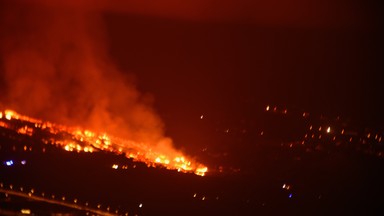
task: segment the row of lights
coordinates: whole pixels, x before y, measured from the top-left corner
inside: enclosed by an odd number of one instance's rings
[[[121,169],[128,169],[128,165],[123,165],[121,166],[118,164],[113,164],[111,168],[113,169],[117,169],[115,170],[119,169],[120,166],[120,170]],[[136,165],[132,165],[132,168],[136,168]]]
[[[31,151],[29,152],[33,151],[33,150],[32,146],[29,146],[25,145],[22,147],[22,151],[26,151],[24,152]],[[21,148],[19,148],[14,145],[12,147],[12,151],[17,151]],[[46,148],[44,146],[43,148],[42,146],[41,150],[44,154],[46,152]],[[0,146],[0,151],[2,148],[0,144]]]
[[[11,166],[15,165],[15,161],[13,160],[8,160],[3,163],[7,166]],[[26,165],[26,160],[21,160],[20,163],[22,165]]]
[[[375,134],[374,139],[372,134],[371,136],[371,133],[367,133],[367,134],[363,136],[366,137],[368,139],[372,138],[371,137],[378,142],[381,142],[382,140],[382,136],[378,135],[380,134]],[[331,133],[331,127],[328,126],[326,130],[326,133]],[[345,133],[345,129],[343,129],[340,131],[340,135],[344,135]],[[311,125],[309,128],[310,132],[311,131],[313,130],[313,126]],[[350,143],[353,140],[352,135],[349,139]],[[318,130],[319,132],[322,131],[322,127],[320,126]],[[305,138],[307,138],[307,136],[309,135],[305,134]],[[335,140],[336,135],[335,137],[334,135],[333,140]],[[313,133],[312,137],[312,139],[314,135]],[[321,138],[321,135],[318,136]]]
[[[281,110],[278,109],[277,106],[274,106],[272,109],[272,106],[268,105],[265,107],[265,111],[269,112],[268,111],[278,112],[283,114],[287,114],[288,112],[288,110],[286,108]]]
[[[20,187],[19,190],[21,192],[27,193],[28,196],[31,197],[35,194],[35,190],[33,188],[28,191],[28,193],[27,192],[23,187]],[[55,200],[57,198],[53,193],[51,196],[47,196],[43,191],[40,196],[46,198]],[[13,190],[16,188],[11,184],[7,187],[11,190]],[[78,205],[78,200],[76,197],[72,202],[77,205]],[[60,199],[63,201],[65,201],[68,199],[64,196],[63,195]],[[2,188],[6,188],[6,186],[2,183],[0,183],[0,187]],[[97,209],[101,209],[102,205],[98,203],[97,208]],[[84,204],[87,208],[89,206],[89,202],[85,202]],[[106,209],[109,213],[111,209],[108,205]],[[140,203],[138,208],[142,208],[144,204]],[[117,208],[114,212],[118,215],[119,211]],[[8,197],[8,194],[6,193],[5,192],[5,196]],[[128,213],[126,213],[123,215],[128,215]]]
[[[357,134],[352,134],[354,133],[349,132],[350,136],[344,135],[346,134],[345,129],[341,129],[338,133],[342,136],[339,138],[343,137],[347,137],[347,140],[343,140],[352,143],[353,141],[360,140],[361,143],[365,145],[367,144],[367,140],[366,139],[376,140],[377,142],[381,143],[383,139],[380,135],[381,134],[374,133],[373,136],[371,132],[366,133],[364,136],[359,139],[352,136],[357,136]],[[319,126],[319,127],[315,129],[313,125],[309,125],[309,131],[313,131],[312,135],[309,135],[308,133],[304,135],[304,139],[300,142],[303,146],[308,138],[317,139],[322,139],[322,134],[315,135],[315,131],[323,132],[321,131],[324,131],[326,135],[327,134],[333,134],[338,130],[332,130],[330,126],[322,127],[324,126]],[[384,156],[384,155],[383,151],[376,152],[378,151],[368,151],[364,153],[374,154],[380,157]],[[332,138],[332,140],[336,142],[337,140],[336,141],[337,136],[335,134]],[[289,147],[292,148],[295,143],[289,143]],[[338,141],[337,145],[341,144]]]
[[[193,198],[198,199],[202,201],[206,201],[208,198],[208,197],[204,195],[202,196],[198,196],[197,192],[196,194],[195,192],[193,195]],[[215,200],[219,200],[219,196],[217,196],[216,195]]]

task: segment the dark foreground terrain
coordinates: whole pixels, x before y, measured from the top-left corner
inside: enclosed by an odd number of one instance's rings
[[[0,128],[0,179],[2,190],[0,194],[0,214],[9,215],[16,215],[27,209],[34,215],[52,215],[56,214],[77,215],[91,215],[97,213],[13,195],[9,191],[21,192],[30,197],[44,197],[48,199],[90,208],[117,215],[196,215],[368,215],[382,215],[384,200],[384,169],[382,133],[374,133],[367,129],[357,130],[338,119],[314,118],[306,120],[304,112],[302,116],[271,109],[260,114],[258,125],[270,125],[263,128],[252,126],[252,122],[224,122],[218,123],[213,120],[202,123],[202,130],[213,134],[217,142],[215,147],[202,150],[198,159],[206,163],[210,168],[207,176],[202,177],[192,174],[185,174],[163,168],[153,168],[116,154],[100,151],[89,153],[68,152],[57,146],[44,144],[39,137],[19,134],[10,129]]]

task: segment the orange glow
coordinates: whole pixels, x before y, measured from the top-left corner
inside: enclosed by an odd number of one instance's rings
[[[194,173],[197,175],[204,176],[208,171],[207,167],[189,158],[176,150],[170,152],[166,150],[156,150],[144,143],[121,139],[116,137],[112,137],[105,133],[99,134],[92,131],[79,128],[74,128],[34,119],[27,116],[22,115],[10,110],[6,110],[0,114],[1,120],[4,112],[6,120],[17,119],[31,123],[35,128],[26,126],[14,129],[19,133],[32,136],[34,132],[34,129],[39,128],[46,130],[53,134],[64,133],[70,134],[71,138],[56,140],[50,137],[49,141],[43,141],[47,144],[52,144],[60,146],[65,150],[71,152],[75,151],[91,153],[96,150],[111,152],[117,154],[123,153],[126,157],[138,162],[143,162],[149,167],[154,167],[161,166],[171,170],[177,170],[178,172],[189,173]],[[0,127],[10,128],[10,126],[5,122],[1,121]],[[115,166],[111,168],[117,169],[118,165]]]

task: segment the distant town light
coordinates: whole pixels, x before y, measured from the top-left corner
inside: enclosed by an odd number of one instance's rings
[[[14,164],[13,161],[14,160],[8,160],[10,161],[6,161],[5,164],[8,166],[12,166]]]

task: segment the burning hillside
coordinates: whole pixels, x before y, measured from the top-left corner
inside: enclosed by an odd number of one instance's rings
[[[0,103],[13,110],[20,110],[27,115],[39,118],[34,119],[9,110],[1,111],[0,116],[0,126],[7,128],[28,136],[35,136],[37,132],[45,134],[41,137],[45,143],[58,145],[68,151],[82,151],[86,152],[101,151],[107,151],[124,155],[137,161],[141,161],[150,166],[162,166],[182,172],[192,172],[202,176],[207,171],[206,167],[193,161],[174,148],[171,139],[165,136],[164,125],[153,107],[152,97],[146,94],[142,94],[136,87],[134,80],[128,72],[121,71],[109,55],[107,35],[104,29],[103,14],[99,11],[70,7],[60,8],[44,4],[39,1],[30,4],[18,1],[6,5],[0,24],[2,29],[15,29],[0,35],[1,77],[5,84],[1,87],[2,95]],[[44,119],[49,121],[37,120]]]
[[[46,144],[56,145],[68,151],[84,152],[105,151],[123,155],[136,161],[145,163],[149,167],[154,167],[161,166],[173,170],[186,173],[194,173],[203,177],[208,170],[206,166],[194,161],[176,150],[172,152],[162,152],[161,149],[155,148],[143,143],[130,140],[126,140],[108,135],[104,133],[102,134],[79,128],[65,126],[24,116],[10,110],[5,110],[0,112],[0,127],[6,128],[14,131],[20,134],[37,138],[38,137]]]

